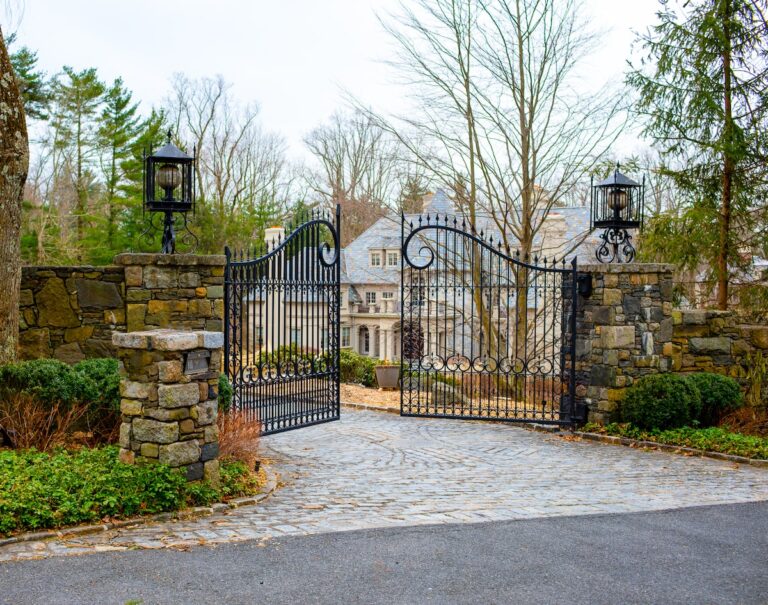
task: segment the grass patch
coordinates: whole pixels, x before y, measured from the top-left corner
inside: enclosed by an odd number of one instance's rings
[[[222,487],[217,490],[206,482],[188,483],[180,472],[161,464],[145,465],[126,465],[119,462],[117,446],[43,453],[32,450],[0,450],[0,537],[23,531],[55,528],[84,523],[91,523],[146,514],[175,511],[191,506],[209,505],[217,500],[251,494],[262,484],[241,462],[222,462]]]
[[[588,423],[582,428],[583,432],[588,432],[648,441],[664,444],[689,447],[714,452],[740,456],[752,459],[768,459],[768,438],[746,435],[729,430],[725,427],[695,428],[685,427],[666,430],[642,430],[628,423],[612,423],[604,426],[593,423]]]

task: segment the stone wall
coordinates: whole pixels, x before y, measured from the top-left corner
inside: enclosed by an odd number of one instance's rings
[[[85,358],[112,356],[114,352],[112,341],[112,333],[126,330],[124,272],[122,267],[116,266],[99,267],[85,266],[68,267],[23,267],[20,296],[20,332],[19,336],[20,358],[27,359],[54,357],[69,363],[75,363]]]
[[[71,364],[86,358],[114,356],[115,351],[112,341],[112,333],[160,328],[223,331],[225,257],[221,255],[208,256],[145,254],[122,254],[115,257],[115,266],[97,267],[23,267],[20,297],[20,358],[25,359],[55,357]]]
[[[607,422],[615,411],[627,388],[640,376],[669,370],[669,359],[663,355],[663,345],[672,339],[673,331],[672,304],[672,266],[656,264],[634,264],[630,265],[584,265],[579,270],[591,278],[591,292],[589,296],[580,296],[577,317],[577,357],[576,362],[577,384],[576,394],[578,403],[587,404],[589,421]]]
[[[216,487],[219,481],[217,411],[218,383],[224,334],[220,332],[155,330],[129,333],[115,333],[113,339],[123,376],[120,387],[122,421],[120,431],[120,460],[128,464],[158,462],[184,470],[189,481],[206,478]]]
[[[731,376],[746,385],[745,381],[750,363],[750,357],[760,351],[768,358],[768,326],[744,324],[739,323],[736,316],[731,311],[705,310],[673,310],[673,337],[670,343],[665,344],[664,353],[669,356],[672,370],[678,372],[709,371]]]
[[[223,331],[224,303],[224,275],[226,259],[223,255],[200,256],[185,254],[172,255],[154,254],[122,254],[115,257],[115,263],[123,267],[125,272],[127,328],[129,332],[157,328],[165,328],[218,331]]]
[[[628,387],[638,378],[644,375],[662,372],[710,371],[732,376],[746,386],[749,356],[761,350],[768,357],[768,326],[740,325],[733,313],[713,310],[672,310],[673,266],[656,264],[626,264],[622,265],[588,265],[580,267],[580,272],[590,280],[591,292],[588,296],[580,295],[577,316],[577,330],[576,391],[577,403],[587,406],[589,421],[606,422],[611,420]]]

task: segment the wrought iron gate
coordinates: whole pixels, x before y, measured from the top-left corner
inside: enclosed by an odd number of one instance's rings
[[[261,422],[263,435],[339,419],[339,395],[340,211],[337,206],[335,217],[315,212],[285,237],[277,237],[258,251],[240,252],[225,251],[227,259],[225,278],[225,348],[227,373],[233,388],[233,407],[254,416]]]
[[[402,219],[401,341],[402,363],[401,415],[559,424],[571,424],[575,419],[575,359],[576,259],[567,265],[564,260],[528,259],[504,250],[500,241],[473,232],[467,222],[451,217],[425,217],[413,222]]]

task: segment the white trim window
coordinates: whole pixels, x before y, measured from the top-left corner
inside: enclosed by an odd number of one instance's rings
[[[386,300],[390,300],[394,299],[394,292],[388,291],[384,291],[386,292],[382,292],[382,299]]]
[[[341,326],[341,347],[345,348],[351,346],[351,328],[348,326]]]
[[[387,267],[397,267],[399,264],[399,255],[397,251],[388,251],[386,256],[387,260]]]
[[[369,305],[375,305],[376,303],[376,292],[370,292],[370,291],[365,293],[366,300],[366,304]]]
[[[370,266],[373,267],[381,267],[382,263],[382,259],[381,254],[380,252],[371,252],[370,255]]]

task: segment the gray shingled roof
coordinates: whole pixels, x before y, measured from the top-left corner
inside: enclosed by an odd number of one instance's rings
[[[399,249],[401,244],[401,219],[393,214],[380,219],[345,248],[342,252],[342,282],[349,284],[399,284],[399,265],[395,268],[369,266],[369,250],[388,249]],[[547,221],[552,222],[561,219],[565,230],[563,238],[565,242],[575,242],[590,230],[589,207],[572,207],[564,208],[556,207],[551,209]],[[456,215],[456,210],[452,200],[442,190],[438,190],[432,197],[424,209],[424,214],[405,215],[406,221],[416,223],[421,215],[423,221],[428,213],[434,221],[434,216]],[[591,233],[576,250],[577,261],[581,264],[593,262],[595,258],[594,251],[600,242],[597,233]],[[477,216],[477,229],[485,232],[486,236],[491,235],[498,241],[498,230],[490,216]],[[535,247],[539,249],[542,245],[542,235],[538,234],[534,241]],[[566,260],[571,260],[575,254],[569,253]]]

